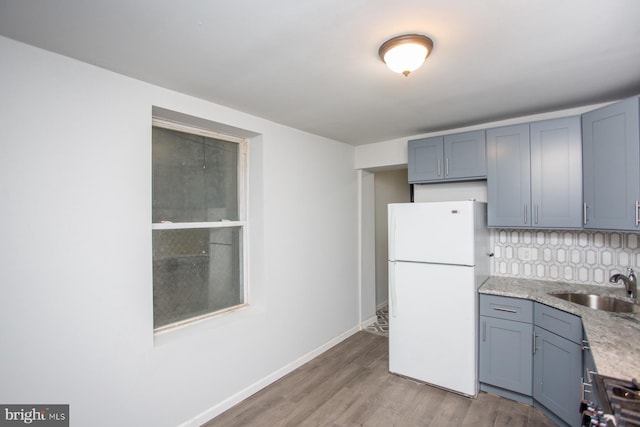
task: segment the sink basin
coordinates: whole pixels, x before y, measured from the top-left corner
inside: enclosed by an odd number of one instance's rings
[[[588,307],[593,309],[611,312],[622,313],[640,313],[640,305],[612,297],[591,294],[571,293],[553,293],[549,295],[571,302]]]

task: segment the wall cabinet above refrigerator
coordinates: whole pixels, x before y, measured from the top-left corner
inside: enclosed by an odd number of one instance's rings
[[[449,181],[474,180],[486,178],[486,149],[485,130],[480,130],[449,135],[412,140],[408,142],[408,180],[410,184]]]

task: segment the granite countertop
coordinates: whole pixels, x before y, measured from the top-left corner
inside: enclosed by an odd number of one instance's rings
[[[528,299],[580,316],[596,365],[599,374],[628,380],[632,378],[640,378],[640,314],[624,313],[612,313],[593,309],[569,302],[549,295],[550,292],[572,292],[623,297],[627,294],[623,287],[610,287],[585,285],[563,282],[555,282],[503,277],[490,277],[479,289],[480,293]]]

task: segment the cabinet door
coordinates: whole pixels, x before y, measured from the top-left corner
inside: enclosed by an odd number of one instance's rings
[[[533,328],[532,324],[482,316],[480,316],[479,371],[479,378],[480,382],[503,388],[528,396],[532,396],[532,339]]]
[[[582,170],[581,135],[580,116],[571,117],[530,123],[531,151],[531,213],[532,227],[542,227],[581,228],[583,211],[582,198]]]
[[[482,178],[486,177],[486,146],[485,131],[481,130],[444,136],[444,178],[452,180],[457,179]]]
[[[519,227],[530,226],[531,222],[530,195],[530,163],[529,124],[490,129],[486,131],[487,143],[487,180],[488,202],[488,226]]]
[[[583,146],[584,200],[586,207],[586,221],[585,228],[627,230],[638,230],[636,202],[640,199],[640,143],[638,98],[632,98],[582,115]]]
[[[579,345],[558,336],[536,326],[535,333],[534,376],[533,395],[534,399],[570,425],[580,425],[580,415],[578,411],[578,405],[581,399],[582,350]]]
[[[443,153],[443,137],[434,137],[408,141],[408,183],[418,183],[428,181],[444,180]]]

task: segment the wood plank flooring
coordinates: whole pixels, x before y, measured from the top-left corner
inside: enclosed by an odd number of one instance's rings
[[[206,427],[230,426],[388,426],[484,427],[488,426],[541,427],[556,425],[535,408],[493,395],[482,393],[475,399],[467,398],[388,373],[388,338],[361,331],[264,389],[205,424]]]

